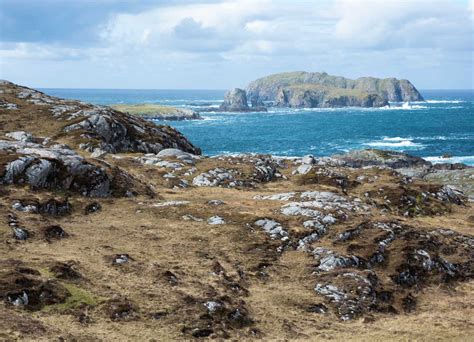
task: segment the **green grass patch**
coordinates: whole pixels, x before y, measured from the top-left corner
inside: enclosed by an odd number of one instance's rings
[[[165,115],[171,115],[182,114],[187,111],[182,109],[174,107],[155,104],[136,104],[132,105],[126,104],[117,104],[109,106],[119,111],[128,113],[133,115],[142,116]]]
[[[82,305],[95,306],[102,302],[102,298],[97,296],[93,295],[88,291],[75,285],[71,284],[64,283],[63,286],[69,291],[70,295],[63,304],[62,303],[45,306],[42,310],[48,312],[54,311],[59,312],[64,312],[69,310],[74,309]]]

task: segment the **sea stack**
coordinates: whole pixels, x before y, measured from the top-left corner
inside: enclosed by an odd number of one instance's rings
[[[219,111],[234,112],[240,112],[261,111],[266,111],[265,107],[250,107],[248,104],[247,98],[245,90],[238,88],[234,88],[228,91],[227,91],[224,97],[224,102],[219,106]]]

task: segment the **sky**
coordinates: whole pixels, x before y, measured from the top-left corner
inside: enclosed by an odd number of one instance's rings
[[[31,87],[157,89],[225,89],[233,87],[245,87],[251,80],[273,73],[288,71],[324,71],[330,74],[352,78],[366,76],[407,78],[420,89],[473,89],[474,23],[474,0],[214,0],[153,0],[0,0],[0,78]]]

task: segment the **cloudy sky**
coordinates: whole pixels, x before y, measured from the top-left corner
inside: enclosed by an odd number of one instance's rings
[[[223,89],[235,86],[243,87],[251,80],[270,73],[296,70],[321,71],[353,78],[365,76],[409,78],[418,88],[473,88],[474,18],[474,0],[242,0],[162,0],[0,0],[0,77],[29,86],[38,87],[109,88],[180,88]]]

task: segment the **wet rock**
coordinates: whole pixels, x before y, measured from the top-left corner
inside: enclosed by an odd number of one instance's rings
[[[97,202],[92,202],[85,207],[84,212],[87,215],[94,213],[95,213],[101,210],[102,208],[101,204]]]
[[[225,220],[221,217],[219,216],[211,216],[207,221],[208,224],[213,225],[222,225],[226,224]]]

